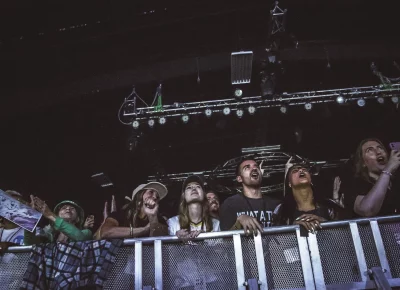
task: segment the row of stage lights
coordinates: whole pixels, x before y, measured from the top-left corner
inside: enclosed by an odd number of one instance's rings
[[[242,118],[244,115],[244,109],[239,108],[235,110],[237,118]],[[211,118],[214,112],[212,109],[208,108],[204,111],[204,114],[207,118]],[[185,114],[181,116],[181,119],[184,124],[188,123],[190,119],[190,114]],[[224,107],[222,111],[223,115],[227,116],[231,114],[231,110],[232,111],[230,107]],[[256,107],[254,106],[250,106],[246,109],[250,115],[254,115],[256,111]],[[167,119],[163,116],[158,118],[158,122],[161,126],[162,125],[166,124]],[[149,119],[147,123],[150,128],[154,127],[156,123],[155,119]],[[132,127],[136,129],[140,127],[140,122],[136,120],[135,119],[132,123]]]
[[[343,95],[336,96],[336,103],[340,105],[344,105],[346,103],[346,99]],[[239,109],[234,110],[237,117],[241,118],[245,115],[245,110],[241,108],[237,108]],[[183,114],[181,117],[182,123],[186,124],[190,121],[190,114]],[[208,118],[212,117],[214,111],[208,107],[204,112],[204,115]],[[222,113],[223,115],[227,116],[231,114],[232,110],[229,106],[223,108]],[[248,115],[254,115],[256,111],[256,107],[252,105],[247,108]],[[366,105],[366,101],[363,97],[357,100],[357,104],[359,107],[363,107]],[[167,120],[166,116],[162,116],[157,119],[159,124],[162,125],[166,124]],[[304,104],[304,109],[307,111],[311,111],[314,105],[310,102]],[[279,107],[281,114],[286,114],[288,111],[288,106],[283,105]],[[156,125],[156,119],[149,119],[147,122],[149,127],[152,128]],[[132,123],[132,127],[135,129],[139,128],[140,122],[135,119]],[[376,99],[379,104],[385,104],[385,98],[381,97],[377,97]],[[394,96],[390,100],[395,104],[399,104],[399,97]]]

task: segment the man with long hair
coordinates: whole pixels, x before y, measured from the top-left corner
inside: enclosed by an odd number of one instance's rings
[[[114,212],[109,215],[104,222],[98,232],[97,238],[101,239],[118,238],[127,238],[153,236],[162,236],[168,234],[168,228],[164,217],[159,214],[159,203],[168,193],[167,189],[163,184],[156,182],[149,182],[151,183],[139,185],[133,192],[131,197],[124,197],[130,202],[124,206],[121,211]]]
[[[188,239],[197,237],[202,232],[220,231],[220,225],[218,220],[213,218],[209,214],[209,209],[208,202],[205,195],[203,178],[197,175],[187,177],[183,184],[179,208],[179,214],[173,217],[168,220],[169,232],[170,235],[176,235],[182,239]]]
[[[361,141],[357,149],[354,157],[355,175],[351,186],[344,200],[345,206],[348,209],[356,216],[370,217],[383,215],[398,214],[400,210],[400,182],[399,177],[400,155],[400,151],[393,151],[389,154],[381,141],[375,138],[370,138]]]
[[[272,221],[273,211],[279,203],[279,201],[272,198],[261,193],[262,173],[256,161],[252,159],[243,159],[238,165],[236,172],[237,176],[236,180],[242,185],[242,193],[237,194],[225,200],[221,207],[220,213],[221,229],[224,230],[231,230],[244,229],[245,233],[249,234],[253,232],[262,231],[264,227],[268,227],[272,225]]]

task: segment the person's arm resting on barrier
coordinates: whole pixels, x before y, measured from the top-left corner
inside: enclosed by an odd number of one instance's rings
[[[121,227],[119,226],[119,222],[115,219],[111,217],[108,217],[105,221],[101,228],[100,237],[101,239],[120,238],[126,238],[139,237],[148,236],[150,232],[150,224],[144,227],[135,228],[127,227]]]
[[[92,230],[87,229],[81,230],[79,229],[74,225],[66,221],[59,217],[55,217],[54,226],[55,230],[59,231],[66,235],[67,237],[73,241],[80,241],[91,240],[93,235],[91,231]]]

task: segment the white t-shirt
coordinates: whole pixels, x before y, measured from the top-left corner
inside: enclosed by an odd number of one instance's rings
[[[24,229],[20,227],[19,227],[12,229],[8,229],[0,228],[0,232],[1,242],[9,242],[14,243],[18,245],[24,245]]]
[[[176,232],[180,230],[179,217],[180,216],[175,216],[167,220],[168,225],[169,229],[169,235],[176,235]],[[220,224],[219,220],[212,218],[211,217],[212,223],[212,232],[219,232],[220,230]],[[192,231],[201,230],[206,231],[204,223],[197,226],[194,226],[192,223],[190,226],[190,230]]]

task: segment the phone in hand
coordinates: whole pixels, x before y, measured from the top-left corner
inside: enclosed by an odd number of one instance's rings
[[[390,149],[394,151],[400,151],[400,142],[393,142],[389,144]]]

